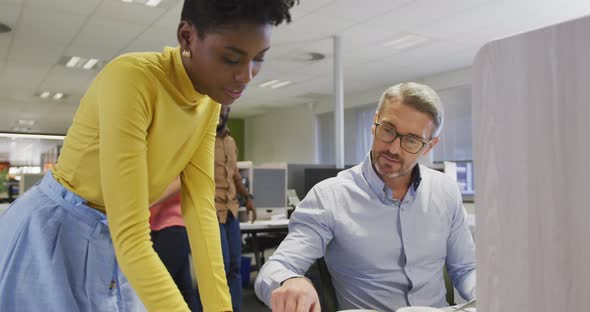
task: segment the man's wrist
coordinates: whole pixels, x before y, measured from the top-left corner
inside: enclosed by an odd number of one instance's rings
[[[304,276],[294,276],[290,277],[284,280],[279,284],[282,286],[283,286],[285,282],[286,282],[293,279],[297,279],[301,278],[307,280],[313,287],[313,282],[308,278]]]

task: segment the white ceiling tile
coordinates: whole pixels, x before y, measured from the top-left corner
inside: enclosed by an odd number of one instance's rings
[[[43,11],[45,12],[56,11],[69,14],[74,14],[78,15],[87,16],[91,14],[102,0],[53,0],[49,1],[45,0],[25,0],[24,3],[26,7],[31,9]]]
[[[119,0],[104,0],[99,6],[95,12],[95,16],[102,19],[109,19],[121,22],[129,23],[133,23],[145,26],[151,25],[155,20],[166,12],[166,8],[161,6],[155,7],[149,7],[141,4],[133,3],[125,3]]]
[[[7,34],[3,35],[0,35],[0,71],[1,69],[3,64],[6,57],[7,57],[11,41],[11,35]]]
[[[176,36],[176,26],[172,27],[164,27],[152,26],[144,32],[129,45],[125,47],[124,52],[137,52],[154,51],[158,52],[162,51],[164,46],[177,46],[178,44]]]
[[[10,3],[0,2],[0,22],[7,25],[13,29],[13,33],[16,26],[19,15],[20,16],[22,5],[15,3]],[[0,37],[8,35],[6,34],[0,34]]]
[[[7,59],[8,62],[14,62],[22,64],[32,64],[30,63],[39,64],[52,65],[57,63],[63,54],[64,49],[64,45],[59,43],[47,42],[40,45],[40,42],[28,39],[21,36],[19,36],[13,40]]]
[[[2,4],[16,5],[20,5],[24,3],[24,0],[2,0]]]
[[[37,44],[42,53],[43,43],[49,43],[67,45],[81,28],[85,21],[85,17],[80,15],[68,14],[60,12],[54,11],[37,9],[37,8],[26,7],[24,10],[15,30],[16,39],[25,39]]]
[[[335,34],[337,34],[355,24],[355,20],[347,17],[333,18],[326,16],[318,12],[314,12],[306,15],[299,19],[287,25],[283,25],[279,26],[274,30],[272,42],[275,44],[299,43],[304,44],[311,40],[314,41],[321,39],[332,37]]]
[[[168,27],[173,27],[175,30],[180,21],[181,13],[184,1],[178,0],[174,3],[170,3],[167,10],[154,24],[154,26],[167,28]]]
[[[4,68],[4,71],[0,75],[0,85],[4,88],[18,88],[23,85],[30,85],[35,86],[39,85],[52,65],[46,65],[22,63],[12,63],[8,62]]]
[[[91,18],[78,35],[72,44],[67,49],[65,54],[69,56],[74,55],[78,55],[84,57],[92,57],[99,58],[103,60],[109,60],[113,58],[132,41],[140,35],[147,27],[131,23],[120,22],[99,18]]]
[[[318,9],[314,14],[318,14],[325,18],[328,21],[334,19],[344,19],[356,23],[365,21],[369,19],[389,13],[402,5],[406,4],[413,0],[372,0],[368,3],[363,1],[353,0],[342,0],[338,1],[334,1]],[[352,11],[355,14],[351,14]]]
[[[448,0],[442,1],[420,0],[408,2],[408,3],[392,11],[346,30],[343,35],[349,43],[355,46],[364,46],[368,44],[373,45],[377,43],[384,43],[389,39],[400,33],[413,33],[419,26],[433,23],[442,20],[455,13],[480,5],[488,0]]]
[[[98,71],[92,70],[70,69],[63,66],[54,66],[48,73],[45,80],[40,84],[39,89],[42,90],[46,90],[54,92],[63,92],[74,98],[76,102],[97,75]]]
[[[297,19],[315,11],[319,10],[324,7],[336,2],[343,1],[341,0],[315,0],[311,1],[300,1],[298,4],[294,5],[290,13],[293,20],[297,20]]]
[[[34,95],[37,90],[37,85],[32,85],[24,84],[17,87],[4,86],[0,88],[0,109],[2,109],[5,104],[13,101],[17,101],[28,102],[38,100],[38,98]],[[1,111],[4,112],[4,110]]]

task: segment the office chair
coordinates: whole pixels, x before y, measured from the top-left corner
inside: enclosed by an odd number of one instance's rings
[[[334,287],[324,258],[322,257],[315,262],[306,273],[305,276],[311,280],[318,294],[322,311],[330,312],[334,312],[339,310]],[[454,298],[454,289],[451,280],[448,275],[446,265],[443,268],[443,274],[445,283],[446,295],[446,301],[451,306],[455,305]]]

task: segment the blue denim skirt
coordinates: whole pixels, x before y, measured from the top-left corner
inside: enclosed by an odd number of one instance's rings
[[[99,211],[86,205],[86,200],[66,189],[48,172],[40,182],[12,203],[0,218],[0,311],[146,311],[143,305],[120,270],[117,263],[105,215]]]

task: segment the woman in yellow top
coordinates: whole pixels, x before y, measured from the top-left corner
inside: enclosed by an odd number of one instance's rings
[[[137,311],[146,308],[150,311],[188,311],[187,305],[166,269],[152,248],[148,220],[150,203],[156,201],[174,177],[181,176],[182,210],[192,250],[200,250],[194,260],[204,311],[228,311],[232,310],[221,253],[219,230],[214,201],[215,188],[213,174],[215,131],[221,105],[230,105],[239,97],[259,70],[269,44],[272,27],[290,19],[289,10],[295,0],[185,0],[177,33],[179,48],[167,48],[161,53],[136,53],[119,56],[102,70],[84,95],[67,135],[58,164],[38,184],[12,204],[0,219],[0,311]]]

